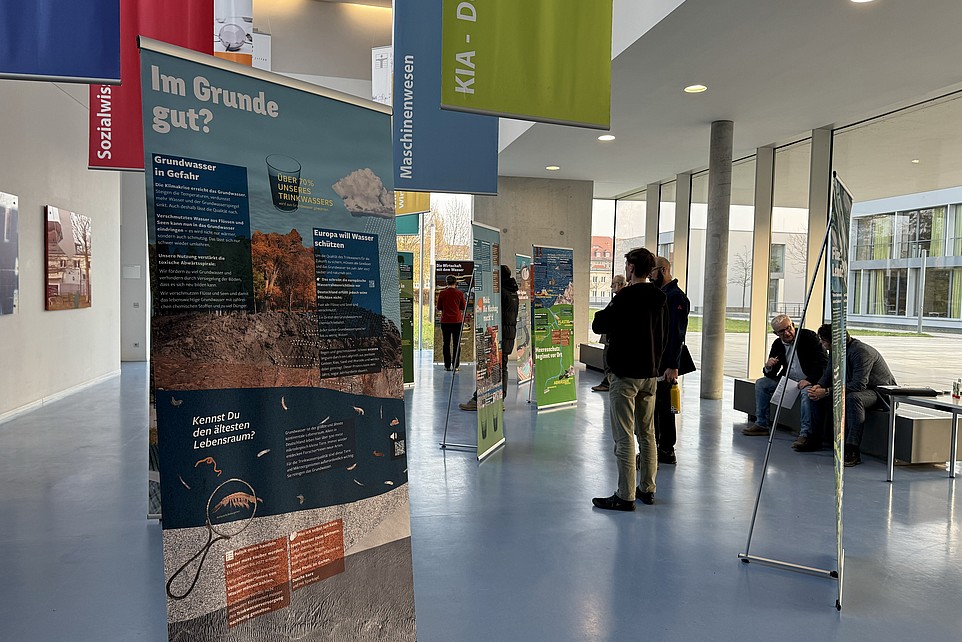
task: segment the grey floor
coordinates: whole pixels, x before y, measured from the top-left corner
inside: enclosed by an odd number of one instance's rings
[[[676,467],[661,466],[655,504],[630,513],[608,513],[591,508],[590,497],[613,493],[615,478],[604,395],[590,392],[598,373],[580,372],[578,406],[539,414],[513,385],[507,399],[506,447],[479,465],[471,453],[439,450],[452,374],[425,361],[420,365],[418,387],[408,392],[410,475],[418,637],[421,642],[473,640],[813,640],[961,639],[962,619],[958,606],[962,576],[962,505],[943,467],[900,468],[894,484],[885,483],[885,463],[869,458],[845,475],[845,609],[835,611],[836,584],[827,579],[737,562],[743,550],[767,440],[740,435],[746,416],[731,410],[730,380],[723,401],[700,401],[697,376],[686,381]],[[159,525],[146,521],[146,368],[130,363],[119,377],[0,425],[0,640],[166,640],[165,607]],[[751,553],[822,568],[834,566],[834,501],[830,452],[794,454],[787,433],[776,437]],[[454,409],[449,426],[449,440],[472,441],[474,415]],[[470,397],[472,372],[466,367],[455,382],[454,402]]]

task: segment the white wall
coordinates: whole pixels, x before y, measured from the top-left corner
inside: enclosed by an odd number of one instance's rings
[[[590,244],[593,183],[588,181],[511,177],[501,176],[498,182],[498,196],[479,196],[475,198],[474,221],[501,229],[502,263],[514,268],[514,254],[531,255],[532,244],[572,248],[574,253],[575,311],[575,344],[587,342],[590,271]]]
[[[118,173],[87,170],[87,86],[0,80],[0,104],[4,105],[0,129],[3,152],[0,156],[0,190],[19,196],[20,280],[20,306],[17,314],[0,317],[0,420],[67,391],[119,372],[119,227],[120,197]],[[91,309],[45,312],[44,206],[49,204],[88,216],[92,219]]]

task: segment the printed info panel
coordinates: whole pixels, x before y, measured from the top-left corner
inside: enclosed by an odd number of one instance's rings
[[[343,521],[339,519],[317,526],[292,533],[290,539],[291,583],[294,591],[314,583],[328,578],[345,571],[344,552]]]
[[[287,541],[287,537],[281,537],[227,552],[224,559],[227,602],[227,615],[229,628],[258,616],[289,606],[291,598]]]

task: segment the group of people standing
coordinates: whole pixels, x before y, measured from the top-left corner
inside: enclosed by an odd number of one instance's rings
[[[610,420],[618,475],[618,488],[612,496],[592,499],[594,507],[607,510],[634,511],[636,499],[650,506],[654,501],[658,463],[676,464],[674,449],[676,434],[671,399],[671,387],[677,383],[687,330],[690,302],[671,274],[671,264],[667,258],[657,257],[646,248],[636,248],[625,254],[625,282],[613,282],[614,296],[608,306],[595,314],[592,325],[594,333],[605,335],[606,379],[592,390],[609,393]],[[635,445],[636,438],[640,451],[636,458]]]

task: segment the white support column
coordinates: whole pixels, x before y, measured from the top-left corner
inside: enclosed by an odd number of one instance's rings
[[[762,366],[767,359],[769,342],[768,293],[770,262],[774,179],[774,148],[770,146],[756,149],[756,171],[755,176],[753,246],[748,361],[748,378],[756,379],[762,376]]]
[[[817,277],[814,273],[820,250],[825,237],[828,219],[831,184],[832,152],[833,135],[831,127],[812,130],[809,201],[808,253],[807,282],[811,284],[813,276],[816,276],[813,292],[806,313],[806,327],[816,329],[823,323],[826,297],[825,278],[828,257],[824,256]]]
[[[657,255],[659,224],[661,183],[653,183],[647,185],[646,194],[646,213],[645,236],[645,247],[650,250],[653,254]]]
[[[691,182],[692,178],[690,172],[676,175],[676,190],[674,240],[674,253],[671,272],[674,277],[678,279],[679,288],[686,291],[687,285],[686,276],[688,269],[690,216],[691,210]]]

